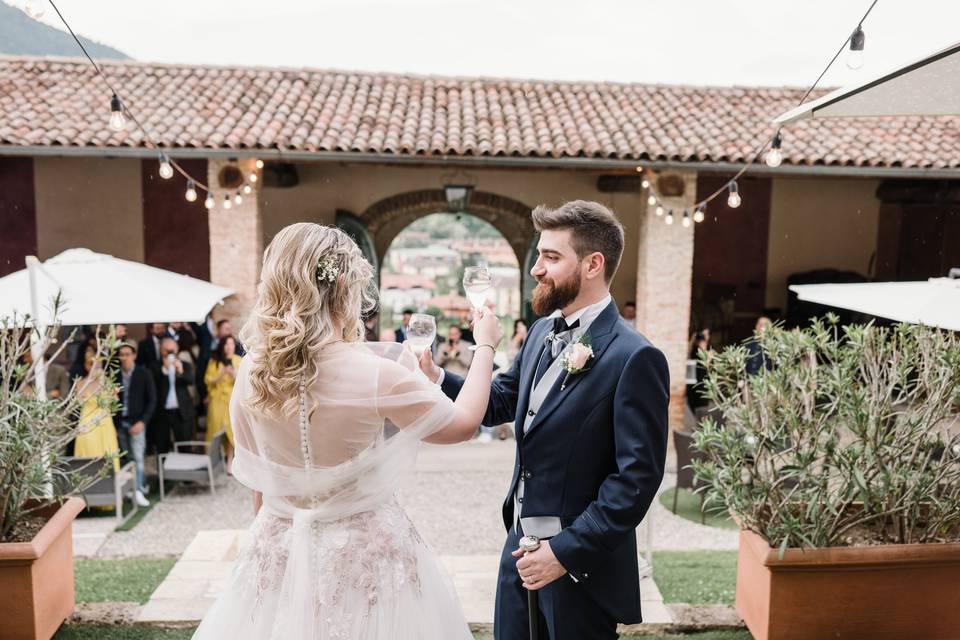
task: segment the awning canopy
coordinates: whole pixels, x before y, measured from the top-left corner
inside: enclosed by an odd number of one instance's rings
[[[803,119],[836,117],[960,115],[960,42],[941,51],[857,85],[839,89],[817,99],[801,105],[778,116],[773,122],[783,124]]]
[[[895,321],[933,326],[960,332],[960,278],[932,278],[926,281],[795,285],[790,286],[790,290],[796,292],[800,300],[816,303],[841,309],[846,309]]]
[[[232,294],[232,290],[201,280],[132,261],[122,259],[81,248],[68,250],[42,263],[28,256],[28,268],[0,278],[0,319],[32,315],[32,300],[36,302],[40,324],[51,324],[53,319],[53,300],[59,291],[64,303],[58,320],[65,325],[85,325],[187,321],[203,321],[212,308]],[[31,286],[30,270],[35,275],[35,290]]]

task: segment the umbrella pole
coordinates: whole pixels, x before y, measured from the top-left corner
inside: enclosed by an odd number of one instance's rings
[[[44,339],[46,327],[40,324],[39,306],[37,288],[37,272],[39,268],[39,260],[34,256],[27,256],[25,261],[27,266],[30,292],[30,304],[34,330],[31,335],[31,351],[35,365],[34,386],[37,397],[42,400],[46,400],[46,382],[45,343]]]
[[[27,266],[30,292],[30,301],[33,324],[33,330],[31,334],[31,350],[35,367],[34,376],[34,387],[36,396],[42,400],[46,400],[46,374],[45,351],[46,344],[44,339],[46,327],[40,324],[39,307],[36,277],[40,267],[39,260],[34,256],[27,256],[25,261]],[[43,494],[48,497],[53,497],[52,471],[49,466],[45,471],[46,481],[43,488]]]

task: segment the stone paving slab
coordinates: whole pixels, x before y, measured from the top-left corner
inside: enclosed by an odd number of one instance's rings
[[[144,623],[182,623],[199,621],[224,588],[238,551],[247,533],[242,530],[214,530],[199,532],[165,579],[138,613],[136,621]],[[493,618],[499,555],[441,556],[440,560],[452,579],[468,622],[474,625],[484,625],[493,623]],[[645,624],[670,624],[672,618],[653,579],[646,576],[641,582],[641,603]]]
[[[114,531],[117,521],[112,515],[106,516],[98,517],[82,517],[75,520],[72,525],[73,551],[75,557],[85,558],[96,556],[110,535]]]
[[[516,444],[508,440],[484,444],[474,441],[452,446],[423,445],[416,469],[402,489],[401,500],[421,535],[441,555],[476,555],[499,554],[504,540],[501,506],[511,476]],[[159,503],[129,532],[112,532],[114,520],[109,517],[79,519],[75,527],[75,540],[81,556],[112,557],[181,555],[199,531],[215,529],[240,529],[248,527],[253,517],[250,491],[231,478],[223,478],[214,497],[205,488],[171,483],[167,499]],[[734,550],[738,548],[737,532],[705,526],[674,515],[656,500],[650,509],[653,550]],[[642,554],[646,549],[646,527],[644,523],[637,533]],[[674,473],[667,473],[660,491],[670,488],[675,481]],[[76,535],[81,533],[97,534],[87,540]]]

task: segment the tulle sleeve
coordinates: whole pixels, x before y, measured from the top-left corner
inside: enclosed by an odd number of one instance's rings
[[[417,368],[413,368],[416,362],[412,354],[407,358],[406,354],[397,361],[382,358],[379,365],[376,405],[377,414],[400,429],[414,429],[421,432],[420,437],[425,437],[449,424],[455,411],[453,403],[441,390],[439,386],[431,381]]]
[[[271,417],[254,412],[244,400],[252,395],[249,355],[241,364],[231,400],[231,416],[236,445],[233,472],[239,483],[270,496],[325,496],[322,502],[325,514],[341,514],[376,503],[396,490],[397,480],[413,467],[420,441],[450,424],[456,411],[452,401],[420,371],[414,354],[399,344],[362,344],[333,346],[317,381],[308,387],[304,400],[307,405],[307,418],[301,423],[297,416]]]

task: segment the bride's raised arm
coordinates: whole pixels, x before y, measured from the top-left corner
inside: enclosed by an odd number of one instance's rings
[[[435,421],[433,425],[422,427],[425,441],[436,444],[450,444],[468,440],[475,434],[483,419],[489,398],[495,348],[503,335],[499,320],[489,309],[478,313],[473,331],[478,344],[472,363],[459,396],[455,402],[446,397],[434,380],[428,380],[419,370],[409,371],[394,363],[385,363],[381,376],[394,376],[394,383],[386,395],[394,401],[386,404],[379,409],[380,413],[402,430],[431,416]],[[430,357],[428,350],[424,357]]]

